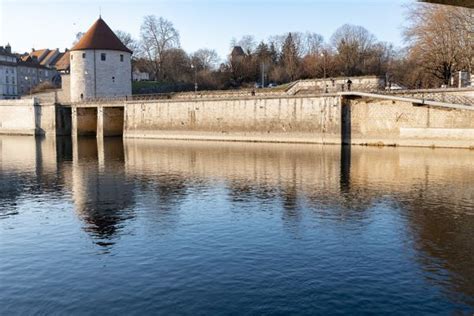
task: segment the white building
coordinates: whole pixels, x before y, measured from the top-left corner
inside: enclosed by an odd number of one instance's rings
[[[133,72],[132,77],[133,75],[133,81],[146,81],[150,80],[150,76],[148,72],[141,72],[140,70],[136,69]]]
[[[10,45],[5,46],[7,47],[0,46],[0,99],[14,99],[18,97],[17,80],[17,60],[16,56],[12,54]]]
[[[131,59],[132,53],[120,40],[103,20],[99,18],[85,34],[81,39],[70,51],[70,78],[71,102],[77,102],[99,98],[117,97],[130,96],[132,92],[132,80]]]

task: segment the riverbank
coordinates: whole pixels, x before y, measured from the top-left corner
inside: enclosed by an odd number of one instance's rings
[[[141,138],[243,142],[330,144],[342,144],[380,146],[433,147],[474,149],[474,106],[437,101],[416,96],[391,95],[354,92],[312,95],[298,95],[226,96],[199,98],[184,98],[145,100],[107,100],[69,105],[47,104],[29,100],[0,102],[0,134],[98,136],[96,137],[119,136],[126,138]]]

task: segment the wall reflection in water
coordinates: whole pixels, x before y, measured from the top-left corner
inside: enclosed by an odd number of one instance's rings
[[[111,247],[122,234],[126,234],[127,225],[141,217],[161,232],[174,229],[180,220],[180,207],[189,199],[217,187],[225,192],[229,210],[239,210],[250,204],[257,205],[262,212],[282,209],[281,220],[291,233],[295,233],[306,215],[323,222],[360,223],[369,225],[373,219],[375,208],[381,205],[392,205],[389,209],[401,216],[415,248],[416,258],[424,269],[449,271],[449,280],[431,280],[442,283],[448,293],[463,293],[465,301],[472,302],[474,295],[474,185],[474,155],[472,151],[412,149],[408,148],[376,148],[300,145],[214,143],[108,139],[98,142],[95,138],[63,139],[39,139],[11,137],[0,137],[0,219],[14,216],[17,200],[26,195],[46,195],[65,197],[70,193],[76,213],[84,224],[84,229],[99,246]]]

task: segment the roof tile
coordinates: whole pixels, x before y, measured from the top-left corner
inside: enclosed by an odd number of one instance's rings
[[[108,50],[114,50],[127,52],[132,53],[132,51],[127,48],[105,22],[100,18],[99,18],[79,41],[70,51],[81,50],[93,49]]]

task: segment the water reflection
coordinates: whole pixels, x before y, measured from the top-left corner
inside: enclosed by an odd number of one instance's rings
[[[392,246],[391,242],[403,243],[406,251],[400,255],[416,262],[427,282],[443,288],[446,296],[464,306],[474,306],[474,182],[474,153],[469,151],[398,148],[374,148],[303,145],[239,144],[109,139],[98,142],[95,138],[61,139],[43,139],[0,137],[0,221],[21,216],[20,205],[26,201],[38,199],[49,202],[56,199],[69,199],[88,236],[101,248],[113,253],[115,244],[142,231],[144,226],[155,234],[172,235],[181,231],[194,220],[198,222],[206,215],[208,223],[229,213],[246,224],[253,225],[249,218],[266,215],[272,225],[262,229],[280,230],[273,220],[277,218],[285,233],[294,239],[303,240],[319,229],[334,238],[332,246],[344,262],[351,256],[362,256],[364,245],[352,243],[343,236],[375,236],[386,240],[365,239],[367,246],[382,245],[381,251]],[[313,247],[327,237],[317,235],[313,240]],[[354,253],[348,254],[345,242],[355,249]],[[307,244],[297,244],[296,248],[306,250]],[[232,231],[232,226],[217,232]],[[216,235],[215,240],[228,237]]]
[[[48,198],[59,199],[64,193],[64,188],[65,184],[64,173],[62,169],[63,163],[71,157],[70,150],[71,141],[67,139],[60,139],[61,147],[56,148],[56,139],[9,136],[0,138],[0,217],[18,214],[17,205],[18,200],[24,195],[47,196]]]
[[[134,202],[134,191],[133,184],[128,181],[124,167],[124,154],[122,138],[111,138],[97,142],[95,138],[74,138],[74,146],[71,188],[75,207],[78,215],[86,224],[85,230],[96,240],[97,244],[107,246],[113,245],[115,235],[124,228],[126,222],[134,218],[133,206]]]

